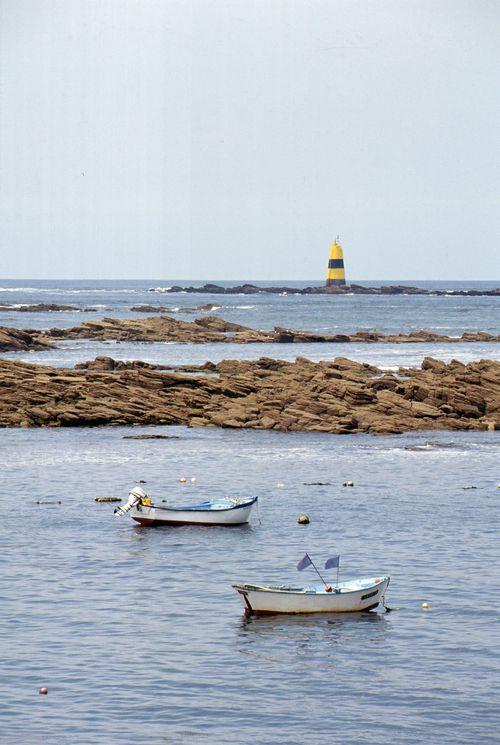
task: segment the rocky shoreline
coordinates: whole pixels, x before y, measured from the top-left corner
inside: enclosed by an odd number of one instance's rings
[[[307,431],[337,434],[351,433],[394,434],[412,430],[480,430],[500,428],[500,362],[485,360],[464,365],[456,360],[448,364],[427,357],[419,369],[405,369],[396,374],[382,371],[368,364],[338,358],[331,362],[312,362],[301,357],[292,363],[263,357],[256,362],[229,360],[193,368],[195,375],[177,370],[165,372],[143,362],[118,363],[110,358],[99,358],[76,369],[60,369],[0,359],[0,427],[128,425],[164,425],[177,424],[290,431]]]
[[[0,351],[9,351],[51,348],[56,340],[89,339],[104,341],[140,342],[215,343],[251,344],[256,343],[383,343],[400,344],[431,343],[500,342],[500,336],[481,332],[466,332],[460,337],[453,337],[425,330],[413,331],[406,334],[393,334],[385,335],[375,331],[360,331],[350,334],[328,334],[275,327],[271,330],[260,330],[247,327],[213,316],[205,316],[189,322],[165,316],[159,315],[153,317],[130,319],[104,318],[98,321],[88,321],[70,328],[53,328],[46,331],[20,330],[0,326]]]
[[[489,290],[448,290],[426,289],[403,285],[397,285],[374,287],[369,287],[356,284],[337,286],[312,286],[304,288],[297,288],[285,286],[259,286],[247,283],[230,287],[226,287],[210,283],[198,287],[194,286],[178,286],[150,288],[149,292],[176,293],[211,294],[224,295],[245,295],[266,293],[273,294],[289,294],[304,295],[323,294],[332,295],[359,294],[382,295],[401,295],[460,296],[500,296],[500,288]]]

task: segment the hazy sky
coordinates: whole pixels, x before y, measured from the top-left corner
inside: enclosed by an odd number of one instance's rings
[[[498,50],[500,3],[490,0],[0,0],[0,278],[58,278],[323,279],[330,241],[339,233],[343,242],[348,279],[497,279],[500,275],[499,247]]]

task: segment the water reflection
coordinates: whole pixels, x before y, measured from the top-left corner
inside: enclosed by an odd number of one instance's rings
[[[282,662],[291,655],[293,659],[307,656],[307,661],[315,664],[347,651],[354,643],[359,647],[367,641],[371,644],[375,641],[379,642],[383,641],[391,628],[384,614],[373,612],[354,613],[310,614],[283,615],[243,618],[238,628],[238,635],[241,645],[238,651],[244,654]],[[359,624],[366,624],[366,636],[359,629]]]
[[[329,613],[307,614],[277,614],[273,615],[242,617],[240,627],[241,631],[254,633],[274,631],[280,632],[289,628],[320,628],[326,625],[342,626],[346,624],[358,623],[383,624],[387,622],[385,613],[371,611],[364,612]]]

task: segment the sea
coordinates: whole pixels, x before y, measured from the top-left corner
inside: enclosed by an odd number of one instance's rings
[[[96,428],[0,429],[2,570],[0,582],[0,742],[32,745],[168,743],[287,745],[421,743],[497,743],[500,718],[497,696],[500,667],[499,511],[499,432],[423,432],[382,436],[137,426]],[[466,330],[500,333],[500,298],[440,296],[344,296],[171,294],[150,290],[178,284],[204,284],[179,280],[120,281],[0,280],[0,303],[23,305],[42,302],[75,305],[76,311],[35,313],[0,311],[0,326],[37,329],[71,326],[105,317],[147,317],[130,309],[141,304],[168,306],[165,312],[187,321],[207,312],[255,328],[285,327],[338,333],[363,329],[391,333],[425,328],[456,337]],[[141,344],[70,341],[44,352],[3,353],[0,357],[63,367],[100,355],[170,364],[265,357],[327,359],[345,355],[387,369],[420,364],[425,355],[447,360],[500,359],[499,343],[282,345]],[[240,598],[231,586],[236,582],[309,584],[316,578],[311,567],[300,574],[295,567],[306,551],[321,570],[326,558],[340,554],[340,579],[390,574],[387,606],[368,613],[245,618]],[[213,527],[144,528],[113,514],[114,504],[95,502],[95,497],[123,497],[139,482],[153,499],[183,505],[222,495],[259,497],[259,508],[247,526],[229,529]],[[432,289],[495,288],[499,282],[403,282]],[[169,439],[128,439],[139,434],[169,434]],[[309,515],[309,525],[297,524],[301,513]],[[218,306],[210,311],[195,308],[208,303]]]

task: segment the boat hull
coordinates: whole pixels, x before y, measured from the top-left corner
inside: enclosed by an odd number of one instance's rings
[[[316,590],[305,588],[294,590],[261,587],[249,585],[233,585],[242,599],[246,615],[253,615],[323,613],[337,613],[367,611],[376,607],[383,600],[390,577],[374,578],[359,580],[351,587],[348,582],[339,585],[340,592],[326,592],[321,585]],[[362,583],[363,586],[356,587],[356,583]]]
[[[190,525],[209,526],[236,526],[248,523],[255,500],[226,509],[187,510],[140,506],[140,509],[134,508],[129,512],[133,520],[144,526],[161,526],[165,525],[174,526]]]

